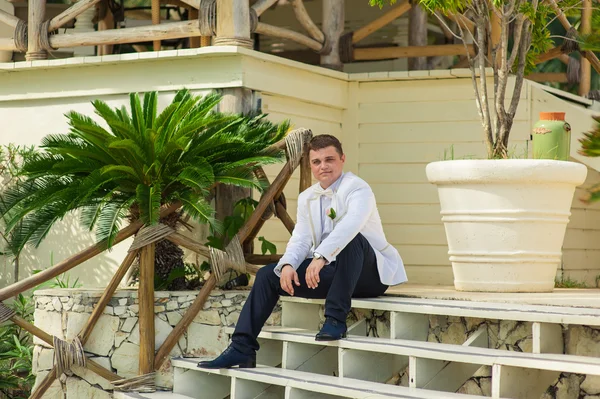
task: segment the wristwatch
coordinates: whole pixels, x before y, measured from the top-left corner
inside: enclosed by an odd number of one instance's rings
[[[314,252],[313,255],[313,259],[322,259],[326,260],[323,255],[319,254],[321,253]]]

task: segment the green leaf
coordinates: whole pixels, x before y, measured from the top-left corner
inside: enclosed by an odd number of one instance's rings
[[[261,247],[261,251],[263,256],[264,255],[268,252],[269,252],[273,255],[275,255],[277,251],[276,245],[267,240],[262,236],[257,238],[259,239],[258,240],[262,242]]]
[[[149,186],[141,183],[137,188],[136,196],[140,211],[140,218],[145,224],[152,225],[158,223],[161,203],[161,192],[160,185],[156,184]]]

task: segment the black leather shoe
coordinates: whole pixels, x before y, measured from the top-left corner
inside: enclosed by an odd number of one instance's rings
[[[347,337],[347,328],[345,323],[342,323],[335,319],[328,316],[322,328],[315,338],[316,341],[332,341],[339,340]]]
[[[242,353],[230,345],[222,354],[212,361],[200,361],[197,366],[200,368],[217,369],[231,368],[237,366],[240,368],[256,368],[256,354],[250,355]]]

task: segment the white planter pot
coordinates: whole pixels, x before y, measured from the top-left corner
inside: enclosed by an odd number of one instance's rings
[[[556,272],[561,261],[562,247],[575,188],[584,182],[587,174],[587,167],[578,163],[561,161],[524,159],[520,160],[458,160],[434,162],[427,165],[426,171],[429,181],[437,185],[441,207],[441,212],[449,247],[449,258],[453,268],[455,289],[462,291],[508,292],[549,292],[553,290]]]

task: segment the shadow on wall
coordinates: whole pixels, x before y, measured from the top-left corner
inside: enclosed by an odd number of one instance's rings
[[[73,214],[66,217],[55,225],[46,238],[37,249],[32,246],[26,247],[20,258],[20,265],[19,278],[22,279],[32,275],[34,270],[48,268],[75,254],[88,248],[96,243],[95,234],[82,228],[79,223],[79,214]],[[87,288],[104,287],[108,283],[121,262],[124,258],[133,239],[129,239],[112,248],[98,255],[67,272],[70,283],[78,279],[80,284]],[[7,259],[3,264],[0,273],[0,287],[8,286],[14,281],[13,266]]]

